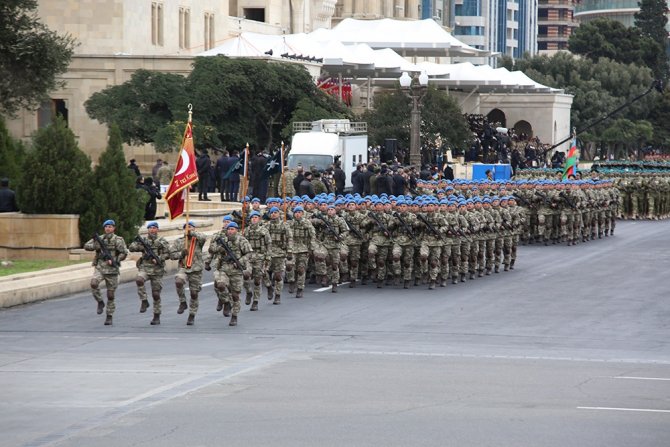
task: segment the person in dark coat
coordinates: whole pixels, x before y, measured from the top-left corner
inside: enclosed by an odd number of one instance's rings
[[[210,158],[206,150],[203,150],[199,156],[196,161],[196,166],[198,173],[198,193],[199,195],[198,200],[203,201],[212,201],[207,197],[209,182],[210,172],[210,164],[211,166]]]
[[[239,156],[239,152],[235,150],[229,158],[227,163],[229,164],[225,168],[224,177],[228,174],[229,188],[229,198],[231,202],[237,202],[238,198],[238,193],[240,186],[240,176],[239,171],[231,171],[237,165],[240,160]]]
[[[346,176],[345,172],[341,169],[341,165],[339,161],[334,164],[333,177],[335,185],[335,191],[336,195],[344,195],[344,191],[346,180]]]
[[[370,178],[374,175],[374,171],[375,167],[374,163],[370,163],[368,166],[366,171],[364,171],[362,175],[363,179],[363,195],[370,195],[371,193],[371,185]]]
[[[252,193],[254,197],[258,197],[261,201],[261,203],[265,203],[265,198],[263,188],[264,172],[266,167],[267,161],[266,157],[261,153],[263,152],[258,152],[256,156],[252,159],[251,164],[251,177]]]
[[[157,204],[157,200],[162,198],[159,188],[153,183],[152,177],[148,177],[144,179],[144,189],[149,196],[149,198],[145,206],[145,212],[144,219],[148,221],[154,220],[156,218]]]
[[[135,159],[131,159],[128,166],[126,167],[132,171],[133,171],[136,177],[140,177],[141,175],[140,170],[136,163],[136,161]]]
[[[0,180],[0,212],[18,212],[19,210],[16,203],[16,195],[14,191],[9,188],[9,179],[4,178]]]
[[[454,178],[453,168],[451,166],[449,162],[448,162],[444,164],[443,173],[443,177],[448,180],[453,180]]]
[[[364,176],[363,167],[360,163],[356,165],[356,170],[352,172],[351,176],[352,188],[352,194],[364,194]]]
[[[393,195],[393,182],[391,177],[387,168],[383,168],[380,173],[376,180],[376,194],[380,196],[385,193],[388,195]]]
[[[229,201],[229,179],[226,175],[228,171],[229,167],[228,162],[230,158],[228,151],[224,151],[221,156],[217,159],[216,166],[216,177],[219,185],[221,201]]]
[[[295,192],[298,194],[300,187],[300,185],[304,179],[304,169],[302,166],[298,166],[297,169],[297,173],[295,178],[293,179],[292,184]]]
[[[404,172],[402,168],[400,168],[392,175],[393,187],[393,194],[397,196],[404,195],[405,191],[405,187],[407,186],[407,182],[404,176]]]
[[[309,172],[305,172],[303,181],[300,183],[298,193],[299,196],[307,195],[311,200],[316,196],[314,187],[311,182],[312,178],[312,173],[308,171]]]

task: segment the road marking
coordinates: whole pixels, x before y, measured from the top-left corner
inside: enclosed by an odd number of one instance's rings
[[[670,381],[670,378],[645,377],[625,376],[614,376],[613,379],[618,379],[639,380],[644,380],[663,381]]]
[[[315,291],[313,292],[322,292],[327,291],[332,289],[332,285],[328,286],[313,290]],[[341,286],[346,285],[350,283],[348,282],[344,282],[337,285]]]
[[[670,413],[670,410],[650,409],[623,408],[609,407],[576,407],[577,409],[592,410],[616,411],[642,412],[665,413]]]

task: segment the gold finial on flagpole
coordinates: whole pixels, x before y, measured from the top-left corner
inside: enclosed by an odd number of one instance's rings
[[[193,108],[191,103],[189,103],[188,106],[188,122],[190,123],[192,120],[192,113]]]

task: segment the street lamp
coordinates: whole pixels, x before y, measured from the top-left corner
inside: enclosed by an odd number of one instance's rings
[[[425,95],[427,90],[428,80],[428,74],[424,71],[419,75],[415,74],[413,78],[409,76],[407,72],[403,72],[399,80],[402,89],[412,100],[412,104],[410,132],[410,165],[421,166],[420,136],[421,114],[420,110],[421,106],[421,102]]]

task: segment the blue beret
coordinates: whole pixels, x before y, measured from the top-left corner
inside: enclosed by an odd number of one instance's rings
[[[254,198],[250,201],[253,203],[260,203],[260,199],[255,197],[256,198]]]
[[[250,218],[256,216],[260,216],[260,213],[257,211],[252,211],[249,215]]]
[[[227,228],[239,228],[238,224],[236,222],[232,222],[227,225]]]
[[[103,227],[109,225],[115,226],[115,221],[110,219],[109,219],[105,221],[104,220]]]
[[[159,228],[159,224],[156,221],[152,221],[147,224],[147,229],[150,228],[154,227],[158,229]]]
[[[185,223],[183,226],[183,228],[184,230],[187,224],[192,227],[194,228],[196,227],[196,223],[195,225],[194,221],[188,221],[188,223]]]
[[[293,210],[294,214],[296,212],[304,212],[304,208],[301,206],[296,206]]]
[[[225,215],[222,220],[225,222],[226,221],[231,221],[233,220],[233,216],[229,215]]]
[[[275,206],[274,206],[272,207],[271,207],[269,211],[270,213],[279,212],[279,208]]]

